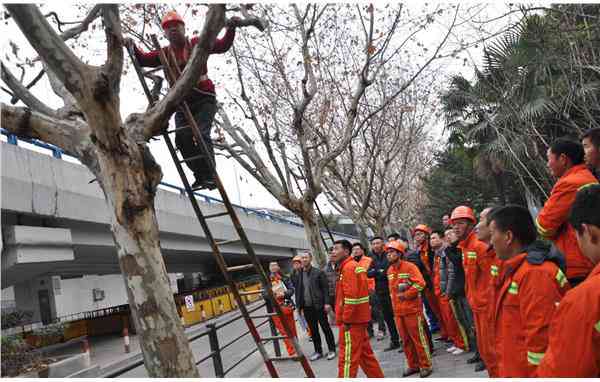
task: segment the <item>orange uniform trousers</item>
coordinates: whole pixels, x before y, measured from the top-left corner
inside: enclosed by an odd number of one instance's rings
[[[489,376],[496,379],[498,376],[498,365],[495,353],[494,333],[494,329],[492,325],[492,320],[493,320],[491,312],[486,310],[482,311],[477,311],[473,310],[473,313],[476,330],[476,336],[477,344],[480,355],[484,362],[488,371]]]
[[[273,316],[273,321],[275,326],[281,335],[296,338],[297,336],[296,326],[294,316],[294,310],[289,307],[285,306],[280,306],[283,314],[283,318],[292,332],[291,335],[287,334],[284,328],[283,324],[278,316]],[[284,341],[287,351],[288,355],[292,356],[296,355],[292,340],[287,337]]]
[[[418,369],[431,368],[432,364],[429,344],[424,326],[426,321],[421,313],[398,316],[395,317],[397,327],[403,342],[403,347],[409,368]]]
[[[429,304],[430,307],[440,324],[440,329],[442,330],[443,325],[441,315],[440,308],[438,300],[433,291],[427,288],[425,288],[423,292],[424,296]],[[443,331],[441,334],[442,334],[443,337]]]
[[[452,342],[454,346],[459,348],[465,350],[465,345],[463,337],[461,334],[458,324],[452,310],[449,300],[447,296],[439,296],[440,309],[442,317],[442,321],[444,322],[446,329],[447,336]]]
[[[369,341],[367,329],[368,323],[362,324],[352,324],[349,330],[345,330],[344,326],[339,326],[339,333],[338,378],[356,378],[359,365],[368,378],[383,378],[384,374],[375,356]]]

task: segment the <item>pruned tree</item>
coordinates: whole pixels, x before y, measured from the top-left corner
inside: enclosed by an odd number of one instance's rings
[[[219,122],[230,138],[223,147],[284,206],[301,218],[316,259],[320,265],[325,264],[325,252],[321,240],[313,205],[327,181],[326,169],[349,147],[375,116],[392,107],[394,102],[421,74],[431,63],[440,57],[457,22],[458,6],[440,7],[416,17],[409,14],[402,4],[383,6],[377,9],[372,5],[367,6],[346,4],[301,6],[294,4],[287,7],[262,7],[269,26],[263,36],[244,35],[243,44],[236,44],[234,55],[238,70],[239,96],[230,89],[231,103],[239,108],[242,117],[231,116],[223,107],[219,111]],[[386,71],[391,73],[409,45],[415,42],[416,35],[427,30],[442,13],[449,13],[449,22],[439,43],[432,48],[417,42],[420,57],[415,57],[416,64],[403,76],[386,77]],[[384,95],[371,105],[367,101],[372,84],[384,78],[389,82]],[[304,188],[295,187],[294,174],[303,177]]]
[[[105,195],[107,206],[112,212],[110,225],[114,239],[131,309],[139,336],[145,364],[150,377],[197,377],[198,373],[190,347],[177,313],[161,252],[154,202],[156,190],[162,176],[161,168],[155,161],[146,143],[163,129],[183,98],[191,89],[198,77],[216,37],[226,23],[224,5],[210,4],[200,35],[200,43],[195,47],[188,63],[179,80],[164,97],[145,112],[132,114],[125,119],[121,117],[120,86],[124,63],[122,27],[119,6],[114,4],[104,4],[93,7],[84,22],[60,34],[53,28],[37,6],[28,4],[5,4],[6,10],[39,56],[55,92],[63,99],[64,107],[57,109],[50,108],[2,64],[2,80],[13,96],[22,101],[26,106],[1,105],[2,126],[13,134],[42,140],[60,147],[67,153],[78,158],[94,175]],[[87,65],[64,41],[77,36],[97,17],[101,17],[106,41],[106,55],[102,65]]]
[[[406,202],[411,201],[414,182],[421,171],[428,165],[431,142],[430,131],[436,120],[435,115],[437,93],[436,78],[440,75],[434,69],[421,76],[420,80],[412,85],[387,108],[369,121],[357,139],[335,160],[330,162],[327,175],[331,181],[324,184],[325,193],[336,210],[352,219],[363,230],[363,239],[368,226],[375,234],[384,235],[384,229],[391,225],[406,224],[414,205]],[[384,99],[387,88],[387,81],[380,81],[373,87],[379,91],[372,96]],[[371,98],[369,104],[380,104],[380,100]]]

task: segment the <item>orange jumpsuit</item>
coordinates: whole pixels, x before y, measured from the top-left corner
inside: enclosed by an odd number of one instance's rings
[[[414,369],[422,369],[431,368],[432,364],[429,344],[424,327],[425,321],[423,314],[422,302],[420,294],[425,288],[426,284],[417,266],[412,263],[398,259],[395,263],[390,265],[387,272],[391,299],[397,327],[402,339],[404,352],[406,356],[408,367]],[[408,284],[408,288],[401,292],[398,290],[398,286],[403,283]]]
[[[297,337],[296,326],[294,316],[294,308],[290,305],[285,304],[285,299],[282,297],[277,297],[276,301],[279,305],[281,309],[283,314],[283,318],[288,326],[292,333],[292,337]],[[283,336],[287,334],[279,316],[273,316],[273,321],[275,326],[281,335]],[[284,341],[288,355],[291,356],[297,355],[291,339],[287,338]],[[282,282],[282,278],[280,274],[273,275],[272,273],[271,278],[272,286],[276,286],[280,282]]]
[[[502,378],[519,377],[534,377],[536,369],[544,355],[548,344],[549,326],[557,306],[569,287],[566,277],[560,269],[552,262],[546,261],[538,265],[530,264],[526,259],[527,253],[522,253],[508,260],[504,261],[502,270],[500,274],[502,278],[502,286],[499,292],[495,311],[496,345],[498,360],[498,377]],[[576,349],[570,348],[576,353]]]
[[[498,378],[498,356],[496,353],[496,329],[494,319],[495,310],[497,299],[501,286],[501,282],[500,271],[501,271],[503,262],[494,254],[495,256],[493,261],[490,266],[491,284],[489,290],[490,321],[489,325],[490,329],[489,333],[490,333],[488,342],[495,361],[491,367],[487,366],[488,373],[491,378]],[[491,247],[490,250],[494,251]]]
[[[446,295],[442,295],[440,284],[440,265],[441,259],[439,256],[435,256],[434,261],[434,278],[433,276],[434,291],[435,295],[439,302],[441,316],[440,318],[442,329],[442,336],[450,339],[456,347],[463,349],[465,348],[465,344],[461,335],[460,334],[458,325],[455,318],[448,298]]]
[[[585,281],[567,293],[560,303],[550,325],[548,347],[542,361],[537,369],[537,377],[546,378],[566,377],[575,378],[589,378],[600,377],[600,264],[597,264]]]
[[[473,313],[476,332],[477,345],[480,355],[489,371],[494,372],[496,366],[494,354],[490,337],[492,333],[491,321],[493,309],[489,300],[492,280],[491,277],[491,266],[495,257],[494,251],[488,251],[488,245],[477,239],[475,231],[471,231],[465,240],[459,243],[457,247],[462,250],[465,275],[465,289],[468,301]]]
[[[383,378],[384,374],[371,348],[367,331],[367,325],[371,318],[371,311],[369,303],[369,298],[366,269],[361,266],[349,256],[339,264],[339,273],[336,285],[336,323],[340,328],[338,363],[338,378],[356,378],[359,365],[368,378]]]
[[[583,255],[577,243],[575,231],[568,221],[569,211],[575,199],[577,191],[582,187],[586,185],[599,183],[593,175],[584,164],[574,166],[570,169],[557,181],[552,190],[550,196],[539,213],[535,222],[539,233],[542,237],[552,240],[560,251],[565,255],[567,266],[566,275],[568,279],[583,278],[587,276],[594,266],[591,261]]]
[[[433,289],[425,288],[423,292],[424,296],[427,300],[431,309],[440,323],[441,327],[441,335],[446,338],[445,329],[443,325],[443,321],[441,316],[441,312],[438,300],[435,295]],[[429,261],[430,249],[428,241],[425,241],[420,247],[419,251],[421,260],[426,270],[428,276],[433,282],[433,273]]]

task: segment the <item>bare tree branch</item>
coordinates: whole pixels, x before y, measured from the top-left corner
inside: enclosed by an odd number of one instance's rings
[[[1,77],[5,84],[13,91],[13,96],[21,100],[29,107],[34,110],[47,115],[52,116],[56,115],[56,111],[52,109],[37,98],[20,82],[15,78],[2,61],[1,64]]]
[[[105,31],[107,43],[107,47],[106,74],[109,79],[109,83],[113,86],[113,90],[117,93],[120,86],[120,81],[123,70],[123,57],[124,59],[122,39],[123,40],[118,4],[106,4],[102,6],[102,17],[105,27]]]
[[[89,75],[89,68],[81,62],[58,35],[43,16],[36,5],[26,4],[5,4],[5,6],[15,21],[30,43],[44,61],[66,87],[76,98],[83,97],[84,85],[86,76]]]
[[[35,111],[25,107],[15,107],[2,103],[1,108],[2,126],[15,135],[39,139],[45,142],[52,144],[61,148],[68,154],[77,157],[82,153],[81,149],[84,145],[83,142],[90,139],[86,137],[89,130],[84,123],[73,121],[68,121]]]

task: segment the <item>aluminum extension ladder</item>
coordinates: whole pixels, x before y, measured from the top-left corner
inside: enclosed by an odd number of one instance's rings
[[[241,312],[271,377],[275,378],[279,377],[273,362],[292,360],[300,363],[307,377],[314,378],[314,373],[296,338],[285,335],[266,337],[260,337],[253,319],[279,317],[287,333],[291,333],[280,307],[275,301],[270,282],[257,257],[249,241],[219,177],[216,172],[214,159],[209,155],[209,165],[214,175],[215,181],[225,207],[224,211],[204,216],[193,193],[198,189],[192,189],[182,167],[183,163],[191,160],[198,159],[199,155],[185,159],[180,159],[170,137],[173,132],[191,128],[196,141],[201,143],[205,153],[208,152],[206,144],[185,100],[181,105],[188,123],[187,126],[164,131],[162,134],[198,220],[211,247],[213,255]],[[228,215],[239,237],[239,239],[220,241],[215,240],[206,220]],[[263,289],[258,291],[244,292],[239,292],[232,278],[232,273],[253,268],[259,276]],[[241,297],[245,295],[264,293],[272,303],[274,313],[250,316]],[[246,250],[246,255],[251,263],[239,266],[228,266],[221,252],[220,246],[237,242],[241,242]],[[160,52],[159,57],[165,77],[171,87],[181,74],[177,65],[172,66],[164,51],[161,47],[155,34],[150,36],[156,50]],[[291,339],[297,355],[290,357],[271,357],[265,348],[265,343],[281,339]],[[132,47],[128,45],[127,49],[150,105],[156,101],[149,89],[145,79],[151,73],[157,71],[154,69],[144,72],[138,62]],[[173,63],[177,62],[173,56],[172,50],[168,49]]]

